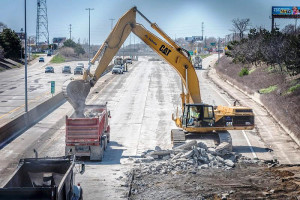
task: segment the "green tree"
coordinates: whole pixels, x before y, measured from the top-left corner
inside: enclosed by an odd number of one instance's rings
[[[81,54],[85,54],[85,51],[81,45],[74,42],[73,40],[69,39],[65,41],[64,44],[65,47],[70,47],[74,49],[74,51],[77,55]]]
[[[80,44],[77,44],[77,45],[74,50],[76,51],[74,52],[78,55],[81,54],[85,54],[85,50],[83,48]]]
[[[64,42],[64,46],[67,47],[75,48],[77,44],[71,39],[69,39]]]
[[[8,28],[4,28],[2,33],[0,33],[0,45],[4,50],[4,56],[5,58],[9,58],[14,60],[18,60],[20,57],[21,41],[20,39],[15,32]]]

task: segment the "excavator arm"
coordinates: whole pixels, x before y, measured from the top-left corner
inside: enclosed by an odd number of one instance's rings
[[[131,9],[121,17],[110,34],[106,40],[102,45],[90,63],[94,64],[96,60],[100,57],[99,63],[94,74],[95,75],[88,74],[91,78],[93,84],[99,79],[101,75],[109,64],[120,48],[121,46],[127,38],[131,31],[141,39],[159,55],[167,61],[177,72],[181,78],[183,84],[187,91],[187,94],[183,96],[183,103],[201,103],[200,91],[199,84],[196,72],[187,56],[183,53],[183,49],[179,46],[165,33],[160,29],[156,23],[152,23],[135,7]],[[150,23],[152,28],[156,30],[167,42],[164,41],[146,29],[140,24],[136,23],[136,12],[138,12],[146,21]],[[87,77],[83,79],[87,80]]]
[[[135,6],[121,17],[108,37],[91,61],[93,65],[100,56],[99,63],[93,75],[89,69],[84,73],[83,80],[79,80],[70,82],[69,85],[65,86],[65,95],[70,103],[71,103],[78,114],[83,114],[84,104],[91,87],[95,84],[107,67],[120,48],[131,32],[131,31],[141,39],[159,55],[167,61],[178,73],[182,81],[182,92],[181,96],[183,105],[186,103],[201,103],[200,91],[198,78],[194,68],[189,58],[189,54],[179,46],[165,33],[154,23],[151,23],[142,13],[138,11]],[[146,29],[140,24],[136,23],[136,12],[138,12],[144,19],[150,23],[152,28],[156,30],[167,42],[161,39]],[[186,90],[184,94],[184,86]]]

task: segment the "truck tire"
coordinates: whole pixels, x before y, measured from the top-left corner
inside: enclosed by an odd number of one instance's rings
[[[107,144],[108,146],[107,141],[107,136],[105,135],[101,137],[103,138],[102,139],[104,147],[104,152],[107,148]]]
[[[103,143],[102,145],[96,146],[90,146],[90,160],[101,161],[102,161],[103,157]]]
[[[108,146],[107,137],[105,137],[105,150],[106,150]]]
[[[110,133],[108,133],[107,138],[107,143],[110,143]]]

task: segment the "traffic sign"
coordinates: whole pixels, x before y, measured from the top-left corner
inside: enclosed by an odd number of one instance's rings
[[[211,46],[215,46],[217,44],[215,43],[211,43],[210,42]]]
[[[55,81],[51,81],[51,93],[54,94],[55,92]]]

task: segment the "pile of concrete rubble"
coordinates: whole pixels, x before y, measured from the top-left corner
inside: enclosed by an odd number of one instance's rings
[[[236,162],[251,163],[256,163],[263,162],[256,159],[252,159],[244,157],[239,154],[232,152],[232,146],[227,143],[222,143],[218,146],[214,148],[208,148],[206,144],[202,142],[191,141],[176,147],[171,150],[161,150],[161,148],[157,146],[154,150],[150,150],[143,152],[142,157],[135,160],[135,163],[144,163],[140,169],[142,174],[159,174],[175,173],[185,171],[191,171],[195,173],[200,169],[217,168],[221,168],[225,170],[229,170],[235,167]]]

